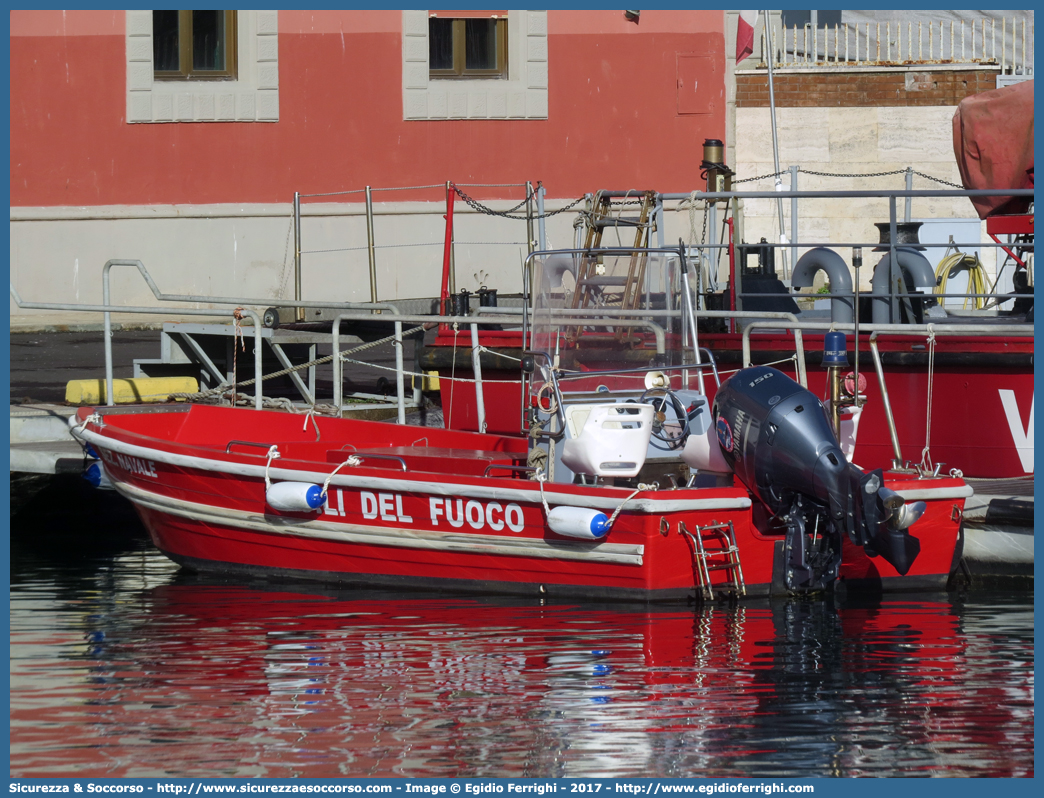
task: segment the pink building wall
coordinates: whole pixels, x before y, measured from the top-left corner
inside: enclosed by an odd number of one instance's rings
[[[404,121],[402,91],[402,13],[393,11],[280,11],[279,16],[279,122],[126,123],[125,23],[123,11],[11,11],[11,205],[17,207],[288,202],[294,191],[325,192],[371,185],[383,187],[454,182],[510,183],[543,180],[551,197],[572,197],[601,188],[688,191],[697,186],[704,138],[725,138],[724,85],[724,16],[723,11],[643,10],[639,25],[628,22],[621,11],[548,11],[549,106],[547,120]],[[679,56],[707,56],[717,67],[704,78],[720,85],[722,100],[712,113],[679,113]]]

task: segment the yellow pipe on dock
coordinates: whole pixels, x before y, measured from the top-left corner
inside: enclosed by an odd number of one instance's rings
[[[119,404],[132,403],[165,402],[171,393],[194,393],[199,390],[198,381],[191,377],[164,377],[160,378],[147,378],[113,379],[114,403]],[[105,379],[80,379],[67,382],[65,398],[66,402],[73,405],[92,405],[105,404],[107,400]]]

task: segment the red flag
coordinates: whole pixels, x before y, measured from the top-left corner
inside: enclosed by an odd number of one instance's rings
[[[744,10],[739,12],[737,24],[736,59],[737,65],[753,52],[754,34],[754,28],[760,12],[756,10]]]

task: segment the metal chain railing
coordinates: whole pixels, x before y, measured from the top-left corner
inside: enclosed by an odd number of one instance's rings
[[[733,185],[765,179],[777,177],[787,173],[785,171],[778,172],[747,178],[736,180],[735,178],[732,182]]]
[[[960,185],[914,170],[913,169],[912,173],[926,179],[957,189],[961,189],[966,188],[962,185]]]
[[[553,211],[548,211],[542,214],[533,214],[532,216],[515,214],[514,212],[521,208],[535,196],[535,190],[521,203],[506,211],[496,211],[479,202],[460,189],[458,185],[453,185],[454,192],[470,207],[477,212],[487,215],[511,219],[520,220],[547,218],[570,210],[585,200],[584,195],[563,208]]]
[[[825,177],[857,178],[870,177],[880,177],[901,174],[905,174],[907,170],[903,169],[871,173],[829,173],[802,169],[800,173],[816,176]]]
[[[831,173],[805,169],[800,169],[801,174],[823,177],[848,178],[859,178],[882,177],[909,173],[934,182],[957,189],[962,189],[965,187],[913,169],[900,169],[880,172],[866,173]],[[788,173],[787,169],[782,171],[732,181],[733,185],[783,176]]]

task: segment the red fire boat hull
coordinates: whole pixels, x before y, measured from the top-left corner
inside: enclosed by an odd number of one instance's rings
[[[319,417],[302,429],[301,417],[278,412],[196,406],[165,411],[107,412],[100,422],[81,409],[79,434],[99,452],[115,488],[134,503],[156,546],[173,560],[195,569],[356,584],[649,601],[694,598],[700,591],[693,535],[730,524],[742,569],[743,592],[749,596],[781,592],[782,537],[761,534],[752,522],[750,494],[741,487],[632,491],[622,488],[536,483],[510,467],[525,459],[524,439]],[[842,566],[841,581],[876,589],[942,587],[951,570],[957,548],[960,510],[970,491],[959,478],[920,480],[889,473],[885,482],[910,501],[926,500],[928,508],[914,530],[923,548],[910,573],[902,577],[880,558],[869,559],[853,549]],[[608,536],[599,540],[576,540],[552,532],[545,517],[544,501],[620,513]],[[270,480],[320,484],[329,479],[327,504],[314,512],[282,512],[266,504],[266,475]],[[712,584],[721,587],[729,577],[725,570],[712,570]],[[345,463],[352,454],[362,462]]]

